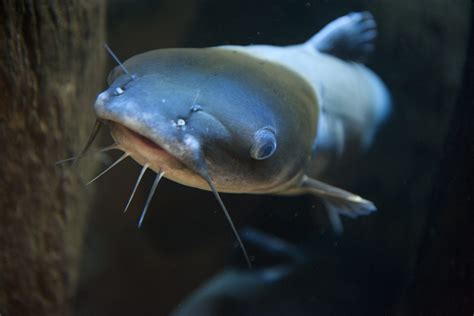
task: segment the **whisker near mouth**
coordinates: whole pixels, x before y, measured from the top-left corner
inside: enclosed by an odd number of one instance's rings
[[[78,160],[87,156],[101,153],[106,152],[111,150],[120,149],[119,145],[118,143],[114,143],[101,149],[90,152],[85,153],[79,156],[79,155],[61,160],[57,161],[55,164],[57,165],[72,161],[74,161]]]
[[[137,189],[145,173],[149,166],[148,164],[145,164],[141,170],[131,194],[124,210],[123,213],[126,213],[136,192]]]
[[[161,170],[157,175],[150,191],[146,202],[140,217],[138,224],[138,228],[141,228],[141,226],[143,222],[143,220],[146,214],[151,201],[158,185],[164,174],[163,170],[162,172]]]
[[[207,177],[206,180],[211,190],[218,202],[225,215],[226,218],[234,234],[234,235],[238,242],[244,256],[249,269],[252,269],[252,264],[247,251],[235,226],[226,207],[211,180],[210,177]]]
[[[113,58],[125,73],[129,76],[131,80],[133,80],[135,79],[133,75],[131,75],[127,68],[124,65],[117,56],[108,45],[109,44],[104,43],[103,45],[104,47],[112,58]]]
[[[129,157],[129,154],[127,153],[125,153],[119,158],[111,165],[106,169],[103,171],[98,175],[87,183],[86,185],[88,185],[94,182],[105,174],[122,161],[128,157]]]
[[[205,158],[204,159],[202,148],[200,142],[196,138],[191,135],[185,135],[184,142],[187,147],[190,151],[190,156],[189,163],[193,170],[195,170],[207,184],[218,202],[228,222],[245,258],[247,264],[250,270],[252,268],[252,264],[246,249],[236,228],[229,213],[218,192],[215,186],[212,181]]]
[[[103,125],[101,121],[98,119],[96,119],[96,120],[90,135],[84,147],[78,154],[76,157],[82,157],[86,154],[96,137],[97,137],[98,133]],[[78,160],[77,159],[73,161],[75,162],[74,163]]]

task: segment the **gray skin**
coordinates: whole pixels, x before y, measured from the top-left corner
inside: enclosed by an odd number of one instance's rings
[[[266,62],[242,53],[214,48],[201,49],[170,49],[156,50],[135,56],[125,62],[125,68],[136,77],[133,81],[118,68],[111,76],[112,83],[109,89],[101,94],[96,103],[96,112],[99,118],[107,121],[117,142],[142,165],[149,163],[155,171],[162,170],[168,178],[185,185],[206,189],[208,185],[201,175],[199,156],[203,156],[214,184],[218,191],[237,193],[262,193],[283,191],[300,177],[301,169],[311,158],[311,148],[315,137],[318,114],[317,100],[311,88],[301,77],[281,66],[271,62]],[[253,159],[250,154],[251,148],[255,143],[255,134],[263,128],[275,136],[277,149],[272,157],[262,160]],[[172,162],[166,153],[157,151],[147,155],[145,148],[137,148],[137,142],[124,131],[123,126],[144,136],[164,149],[178,161]],[[186,139],[196,141],[197,149],[186,143]],[[124,94],[117,95],[116,88],[124,89]],[[178,120],[184,120],[185,125],[179,126]]]
[[[249,46],[226,46],[198,49],[164,49],[147,52],[133,57],[114,69],[109,76],[110,87],[97,97],[95,108],[99,120],[107,122],[118,147],[139,163],[181,184],[207,190],[214,186],[217,191],[234,193],[313,194],[321,198],[328,210],[334,230],[342,231],[339,214],[355,217],[375,211],[375,204],[354,194],[315,179],[335,159],[348,157],[370,145],[378,127],[387,115],[389,107],[389,95],[381,80],[360,62],[372,51],[377,27],[370,13],[350,13],[334,21],[304,44],[285,47],[259,45]]]

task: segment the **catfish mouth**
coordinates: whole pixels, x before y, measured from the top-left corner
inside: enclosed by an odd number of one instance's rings
[[[137,141],[148,147],[153,150],[163,151],[169,154],[165,149],[155,142],[145,136],[142,135],[125,126],[122,125],[127,134],[128,133],[132,138],[136,138]]]
[[[189,167],[184,164],[180,159],[167,150],[161,145],[149,138],[120,123],[113,121],[107,121],[107,123],[110,127],[112,135],[115,140],[123,150],[130,153],[133,158],[143,165],[148,164],[153,169],[157,171],[160,170],[168,171],[172,169],[180,169],[178,170],[186,169],[189,171],[194,172]]]

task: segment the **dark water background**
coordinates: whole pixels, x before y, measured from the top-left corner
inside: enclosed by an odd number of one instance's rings
[[[315,258],[304,272],[304,278],[291,284],[279,302],[260,304],[257,315],[470,315],[474,312],[474,266],[472,222],[473,163],[474,159],[472,93],[468,87],[465,62],[468,48],[471,10],[470,1],[387,1],[324,1],[276,0],[272,1],[164,0],[109,0],[108,43],[122,59],[153,49],[169,47],[202,47],[226,44],[264,44],[285,45],[303,42],[330,21],[351,11],[371,10],[379,24],[379,38],[376,51],[368,63],[384,80],[393,94],[394,110],[392,117],[382,129],[372,149],[363,157],[335,175],[334,182],[375,202],[379,209],[376,214],[355,220],[344,219],[345,232],[342,237],[333,236],[319,201],[307,196],[292,198],[265,196],[222,195],[238,227],[250,226],[275,235],[310,250]],[[126,216],[121,213],[139,171],[139,166],[129,160],[95,185],[98,199],[89,223],[85,244],[80,287],[76,301],[78,315],[167,315],[191,292],[228,265],[243,263],[228,224],[211,194],[164,181],[160,186],[141,231],[135,226],[149,187],[144,183]],[[255,249],[252,253],[256,263],[264,263],[264,257]]]

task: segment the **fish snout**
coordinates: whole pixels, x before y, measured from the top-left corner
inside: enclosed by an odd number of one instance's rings
[[[107,102],[110,98],[110,93],[107,89],[106,91],[101,92],[97,97],[95,102],[96,106],[103,106],[105,102]]]
[[[119,87],[110,88],[100,93],[97,97],[94,106],[96,115],[99,119],[112,121],[123,124],[133,129],[138,126],[143,125],[139,121],[142,117],[146,117],[150,115],[146,112],[141,111],[139,103],[135,102],[135,97],[123,88],[118,86]]]
[[[104,115],[107,110],[106,109],[107,104],[109,103],[112,97],[112,94],[110,90],[105,90],[98,95],[95,102],[94,107],[96,113],[99,118],[103,118],[102,116]]]

